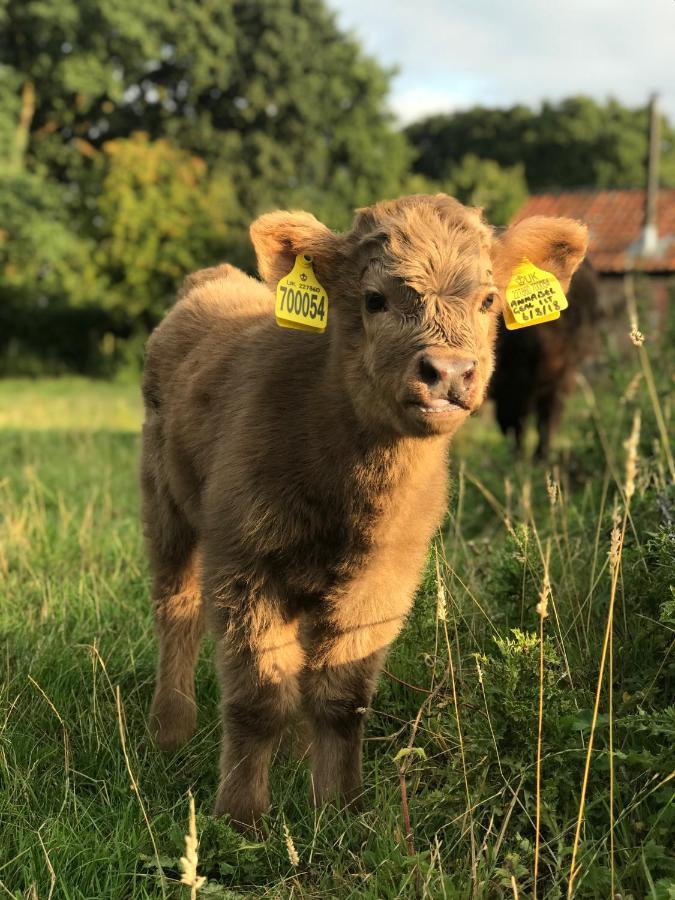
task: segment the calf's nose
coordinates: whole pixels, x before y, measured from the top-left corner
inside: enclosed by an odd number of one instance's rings
[[[425,353],[420,357],[418,372],[420,380],[425,384],[432,398],[446,398],[452,401],[467,402],[476,375],[476,360],[453,356],[449,357]]]

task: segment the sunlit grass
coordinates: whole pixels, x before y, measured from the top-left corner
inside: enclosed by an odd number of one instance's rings
[[[672,599],[675,504],[662,428],[673,431],[667,385],[649,387],[634,376],[645,368],[637,356],[608,378],[590,380],[574,399],[550,469],[514,461],[487,410],[466,427],[454,446],[451,513],[434,550],[412,617],[387,662],[367,731],[364,813],[311,809],[306,765],[281,747],[272,775],[274,806],[262,841],[246,840],[208,816],[215,790],[219,737],[218,692],[207,646],[198,671],[199,730],[187,748],[165,758],[152,747],[145,722],[156,662],[140,528],[136,478],[141,413],[137,387],[76,379],[0,382],[0,630],[3,678],[0,690],[0,896],[65,898],[236,897],[529,897],[550,898],[566,895],[577,830],[574,896],[607,898],[612,888],[623,896],[667,898],[674,889],[672,782],[675,765],[675,604]],[[642,412],[642,429],[628,498],[625,441],[636,410]],[[612,561],[612,532],[619,522],[620,565]],[[200,848],[186,856],[186,821]],[[599,667],[608,623],[607,666]],[[190,792],[196,799],[196,820],[190,814]],[[606,694],[611,661],[613,692]],[[662,419],[654,416],[654,391]]]
[[[121,384],[75,377],[32,380],[26,379],[3,379],[0,389],[0,429],[16,429],[24,431],[43,431],[53,429],[60,431],[113,432],[136,432],[140,430],[142,415],[142,407],[139,389],[136,384]]]

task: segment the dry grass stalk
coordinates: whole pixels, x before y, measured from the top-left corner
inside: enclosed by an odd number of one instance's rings
[[[180,860],[179,865],[182,872],[181,883],[190,887],[191,900],[196,900],[197,892],[206,881],[205,877],[197,875],[198,855],[198,844],[194,797],[189,791],[189,820],[188,833],[185,837],[186,850],[184,856]]]
[[[417,755],[422,755],[413,746],[425,709],[429,709],[439,693],[447,682],[448,671],[434,688],[432,679],[432,689],[427,691],[396,678],[396,680],[414,690],[422,690],[427,694],[413,721],[407,745],[396,754],[394,761],[397,767],[402,815],[405,832],[404,837],[408,856],[415,857],[414,834],[411,822],[406,777],[411,760]],[[445,582],[441,572],[438,546],[435,546],[435,555],[437,590],[437,635],[439,622],[442,622],[447,641],[447,607]],[[415,865],[414,870],[415,896],[422,896],[422,881],[419,866]],[[435,672],[435,663],[438,646],[434,653],[433,671]],[[444,557],[444,567],[449,565]]]
[[[606,629],[603,644],[592,719],[585,764],[577,822],[574,840],[568,887],[568,898],[573,898],[574,884],[579,871],[576,864],[578,850],[585,809],[585,803],[596,728],[603,680],[608,651],[611,626],[613,619],[615,595],[616,591],[614,574],[612,580],[612,588]],[[618,565],[614,571],[618,572]]]
[[[630,436],[624,445],[627,452],[626,461],[625,492],[626,502],[629,503],[635,491],[635,482],[637,471],[638,449],[641,425],[641,417],[640,412],[638,409],[634,414],[632,430]]]
[[[624,278],[625,293],[630,324],[630,339],[635,346],[641,346],[644,342],[645,338],[638,328],[637,304],[636,300],[634,279],[632,272]]]
[[[671,442],[663,411],[661,407],[655,383],[650,361],[645,349],[641,347],[639,350],[641,363],[643,370],[650,400],[660,435],[661,446],[666,462],[671,479],[675,481],[675,463],[671,447]]]
[[[475,661],[476,665],[479,684],[483,687],[483,674],[479,659],[479,655],[475,653]]]
[[[299,854],[298,854],[292,837],[286,823],[284,822],[283,827],[284,837],[287,850],[287,853],[290,864],[296,869],[299,865],[300,861]]]
[[[608,681],[608,705],[609,725],[608,736],[609,748],[610,794],[609,816],[610,820],[610,854],[611,896],[615,898],[615,820],[614,816],[615,802],[615,780],[613,738],[613,681],[614,677],[613,658],[613,628],[610,626],[608,654],[609,658]],[[620,553],[621,547],[619,547],[615,568],[617,579],[620,559]]]
[[[642,372],[636,372],[626,388],[620,402],[623,404],[631,403],[634,399],[639,385],[643,377]]]
[[[614,528],[618,528],[622,520],[621,505],[619,499],[615,498],[612,510],[612,523]]]
[[[536,812],[534,862],[533,887],[533,898],[536,900],[538,880],[540,848],[541,790],[541,771],[544,681],[544,621],[548,614],[548,604],[551,591],[549,568],[550,558],[550,541],[546,547],[546,554],[544,560],[544,578],[536,609],[539,616],[539,686],[538,727],[536,765]]]
[[[70,750],[69,735],[64,722],[58,710],[52,701],[37,681],[30,675],[28,675],[28,680],[40,693],[58,720],[61,726],[63,734],[64,754],[64,764],[66,792],[68,792],[70,781]]]
[[[547,550],[547,555],[545,563],[544,581],[540,592],[536,610],[542,620],[548,617],[548,604],[551,591],[548,569],[549,554]]]
[[[645,337],[643,333],[638,329],[636,319],[631,324],[630,336],[631,340],[634,345],[639,347],[644,343]]]
[[[406,845],[407,852],[410,857],[414,857],[415,853],[413,832],[411,823],[408,798],[407,795],[407,788],[405,776],[406,772],[404,764],[400,764],[398,768],[402,813],[404,822],[405,833],[404,837]]]
[[[513,485],[508,475],[504,480],[505,501],[506,511],[506,517],[510,520],[512,517],[513,486]]]
[[[141,797],[138,784],[134,775],[126,744],[126,730],[120,690],[119,686],[115,686],[115,697],[120,741],[131,790],[136,796],[152,843],[159,874],[162,897],[166,899],[165,879],[160,861],[158,848],[148,815]]]
[[[38,829],[37,836],[44,854],[50,877],[50,888],[46,900],[51,900],[56,884],[56,874],[50,859],[48,852],[41,835],[41,829]],[[37,892],[35,896],[37,897]]]
[[[619,562],[621,549],[621,532],[619,526],[615,525],[611,533],[610,543],[609,558],[612,571],[617,567]]]
[[[632,274],[625,277],[624,282],[629,316],[631,325],[635,327],[637,340],[632,341],[638,348],[639,358],[647,389],[659,432],[662,449],[666,460],[671,479],[675,480],[675,462],[672,452],[670,438],[656,388],[652,369],[649,357],[644,346],[644,337],[637,329],[637,307],[634,282]],[[633,339],[632,330],[630,339]]]
[[[436,611],[437,619],[443,622],[447,622],[447,601],[444,581],[441,576],[438,554],[438,550],[436,549],[435,557],[436,569],[437,600]]]
[[[190,799],[190,811],[188,819],[188,832],[185,836],[185,856],[181,856],[179,864],[182,874],[180,878],[181,884],[186,884],[190,889],[190,900],[196,900],[197,892],[207,879],[203,875],[197,875],[197,870],[199,843],[197,839],[197,818],[195,814],[195,800],[191,791],[187,794]]]
[[[447,627],[447,623],[443,623],[444,632],[448,656],[448,662],[450,674],[455,718],[457,729],[467,808],[467,814],[471,816],[472,805],[467,770],[465,751],[457,695],[457,688],[452,651]],[[473,819],[471,819],[471,844],[472,866],[472,884],[476,885],[476,855]]]
[[[429,705],[439,687],[446,681],[449,674],[452,690],[452,695],[455,718],[457,728],[465,791],[466,803],[466,814],[470,819],[471,854],[472,866],[472,883],[475,887],[477,866],[476,849],[473,818],[464,744],[458,703],[457,690],[452,648],[449,636],[447,614],[445,619],[437,619],[441,624],[447,652],[448,664],[445,677],[424,702]],[[436,567],[437,585],[443,584],[443,596],[445,599],[445,582],[440,567],[438,556],[438,550],[436,550]],[[409,746],[411,748],[415,730],[419,723],[416,719]],[[443,560],[447,569],[447,560]]]
[[[641,419],[639,411],[636,411],[630,436],[625,444],[627,450],[624,489],[626,500],[620,529],[618,523],[618,515],[616,506],[613,514],[614,524],[609,552],[611,581],[609,606],[600,662],[591,727],[587,749],[578,815],[573,846],[568,889],[568,900],[574,896],[574,884],[578,874],[577,857],[581,831],[584,817],[585,805],[593,748],[606,663],[609,656],[609,677],[610,681],[608,694],[609,714],[610,815],[610,863],[612,886],[612,895],[615,877],[614,868],[614,797],[615,791],[613,743],[613,694],[611,680],[613,676],[613,619],[622,552],[629,512],[630,501],[634,493],[638,459],[637,451],[639,444]]]

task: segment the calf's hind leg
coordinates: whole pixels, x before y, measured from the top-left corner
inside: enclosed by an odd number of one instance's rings
[[[198,558],[194,533],[167,493],[157,491],[152,469],[145,454],[143,460],[141,476],[144,532],[153,576],[152,594],[156,632],[158,637],[159,653],[155,690],[149,716],[150,727],[160,749],[167,751],[175,749],[189,739],[195,729],[197,712],[194,684],[194,673],[204,626]]]
[[[194,682],[194,674],[204,627],[202,603],[195,553],[170,572],[160,572],[155,575],[153,597],[156,630],[159,642],[159,658],[154,695],[150,711],[150,726],[159,747],[166,752],[176,749],[191,737],[196,726],[197,710]]]

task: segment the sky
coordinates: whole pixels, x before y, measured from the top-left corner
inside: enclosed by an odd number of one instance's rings
[[[632,106],[643,105],[654,90],[660,93],[662,110],[675,122],[675,0],[507,0],[364,0],[329,0],[341,26],[355,34],[367,51],[385,65],[400,69],[392,84],[390,105],[402,124],[435,112],[451,111],[477,104],[501,106],[522,102],[533,105],[544,99],[555,100],[582,92],[602,101],[610,95]]]

